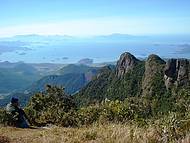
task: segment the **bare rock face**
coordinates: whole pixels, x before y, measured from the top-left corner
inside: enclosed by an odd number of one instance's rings
[[[165,84],[167,89],[171,88],[174,83],[176,82],[177,78],[177,68],[176,63],[177,65],[177,59],[169,59],[166,64],[164,73],[166,74],[164,76],[165,80]]]
[[[164,75],[163,70],[165,65],[165,61],[160,58],[159,56],[153,54],[149,56],[145,64],[145,70],[144,77],[142,83],[142,95],[145,96],[154,96],[154,91],[160,89],[161,90],[159,86],[162,86],[163,89],[164,83],[164,77],[163,79]],[[156,83],[158,78],[162,78],[158,80],[161,81],[163,81],[163,87],[161,84],[157,83]],[[158,89],[156,89],[157,87]]]
[[[121,77],[130,70],[134,68],[134,67],[138,62],[139,61],[136,57],[131,54],[127,52],[123,53],[120,57],[120,58],[117,63],[116,69],[116,73],[117,77]]]
[[[174,85],[178,87],[181,86],[186,86],[190,85],[190,62],[186,59],[171,59],[167,61],[164,73],[165,73],[164,78],[165,76],[165,84],[167,88],[168,89],[170,89],[173,85],[174,87]]]

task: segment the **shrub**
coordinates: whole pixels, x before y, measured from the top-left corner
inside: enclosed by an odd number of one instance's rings
[[[71,96],[65,94],[63,88],[47,85],[47,88],[45,93],[38,93],[33,96],[30,100],[28,105],[25,109],[29,117],[34,125],[41,125],[50,124],[55,124],[59,125],[63,117],[67,115],[64,115],[70,111],[70,110],[74,110],[76,107],[74,102]]]
[[[0,109],[0,124],[7,125],[13,125],[12,120],[12,116],[10,114],[6,113],[7,112],[3,109]]]

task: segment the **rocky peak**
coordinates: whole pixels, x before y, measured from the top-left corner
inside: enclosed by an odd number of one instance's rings
[[[190,84],[190,76],[189,78],[190,72],[190,62],[186,59],[169,59],[166,64],[164,72],[165,73],[164,78],[165,76],[165,84],[167,88],[168,89],[172,87],[174,85],[178,87],[179,86],[186,86]]]
[[[156,71],[160,69],[157,68],[161,65],[165,64],[165,61],[158,56],[153,54],[149,55],[149,56],[145,64],[145,69],[146,71],[144,72],[158,72]],[[150,73],[149,73],[147,74],[152,74]]]
[[[157,90],[155,86],[155,85],[154,81],[159,77],[157,76],[161,77],[160,81],[164,75],[163,70],[165,65],[165,61],[160,58],[159,56],[153,54],[151,55],[150,55],[146,61],[145,66],[145,71],[143,80],[142,84],[143,96],[153,96],[155,94],[154,91]],[[163,79],[163,85],[164,83],[164,77]],[[160,86],[159,88],[161,88]]]
[[[117,63],[116,68],[116,75],[119,77],[121,77],[130,70],[134,68],[134,67],[137,63],[139,61],[136,57],[131,54],[127,52],[123,53],[120,57],[120,58]]]
[[[150,76],[150,74],[153,74],[159,70],[159,66],[165,64],[165,61],[158,56],[153,54],[149,55],[149,56],[146,61],[145,66],[145,71],[148,75],[146,76]]]
[[[161,64],[165,64],[165,61],[158,56],[159,55],[152,54],[150,55],[149,56],[146,63],[149,64],[156,64],[154,63]]]

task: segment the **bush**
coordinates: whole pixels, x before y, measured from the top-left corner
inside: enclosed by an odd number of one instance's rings
[[[38,125],[53,124],[59,125],[63,117],[67,115],[64,115],[70,111],[70,110],[74,110],[76,107],[74,102],[71,96],[65,94],[63,88],[47,85],[47,88],[45,93],[38,93],[33,96],[30,100],[28,105],[25,109],[25,110],[29,117],[31,121],[34,125]]]
[[[6,113],[7,112],[3,109],[0,109],[0,124],[7,125],[13,125],[12,120],[12,116],[10,114]]]
[[[84,106],[77,109],[77,108],[72,96],[65,95],[63,88],[48,86],[46,93],[39,93],[33,96],[30,101],[29,104],[25,110],[31,119],[34,125],[38,125],[40,126],[48,124],[52,124],[59,125],[67,127],[75,127],[85,125],[90,125],[94,123],[104,123],[108,122],[121,123],[134,123],[141,127],[146,126],[150,123],[153,123],[158,120],[164,119],[161,123],[169,122],[172,127],[170,119],[171,113],[175,113],[177,121],[188,120],[185,122],[181,122],[181,127],[180,128],[184,130],[185,126],[189,125],[190,114],[190,110],[189,105],[190,101],[189,90],[181,90],[175,93],[176,95],[173,94],[173,91],[169,91],[161,96],[161,95],[153,97],[142,97],[138,96],[126,98],[124,101],[116,100],[111,101],[107,99],[100,103],[92,104],[88,106]]]
[[[80,122],[80,124],[85,125],[89,125],[93,123],[98,121],[99,118],[102,111],[102,110],[99,105],[94,105],[96,106],[90,106],[82,108],[78,110],[78,115]]]

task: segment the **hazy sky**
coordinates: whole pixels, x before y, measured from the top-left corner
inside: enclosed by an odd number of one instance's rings
[[[189,29],[190,21],[190,0],[0,0],[0,37],[4,37],[8,36],[24,34],[40,34],[49,35],[56,34],[77,35],[81,36],[90,35],[109,34],[114,33],[121,33],[138,35],[157,34],[190,34],[190,27]]]

